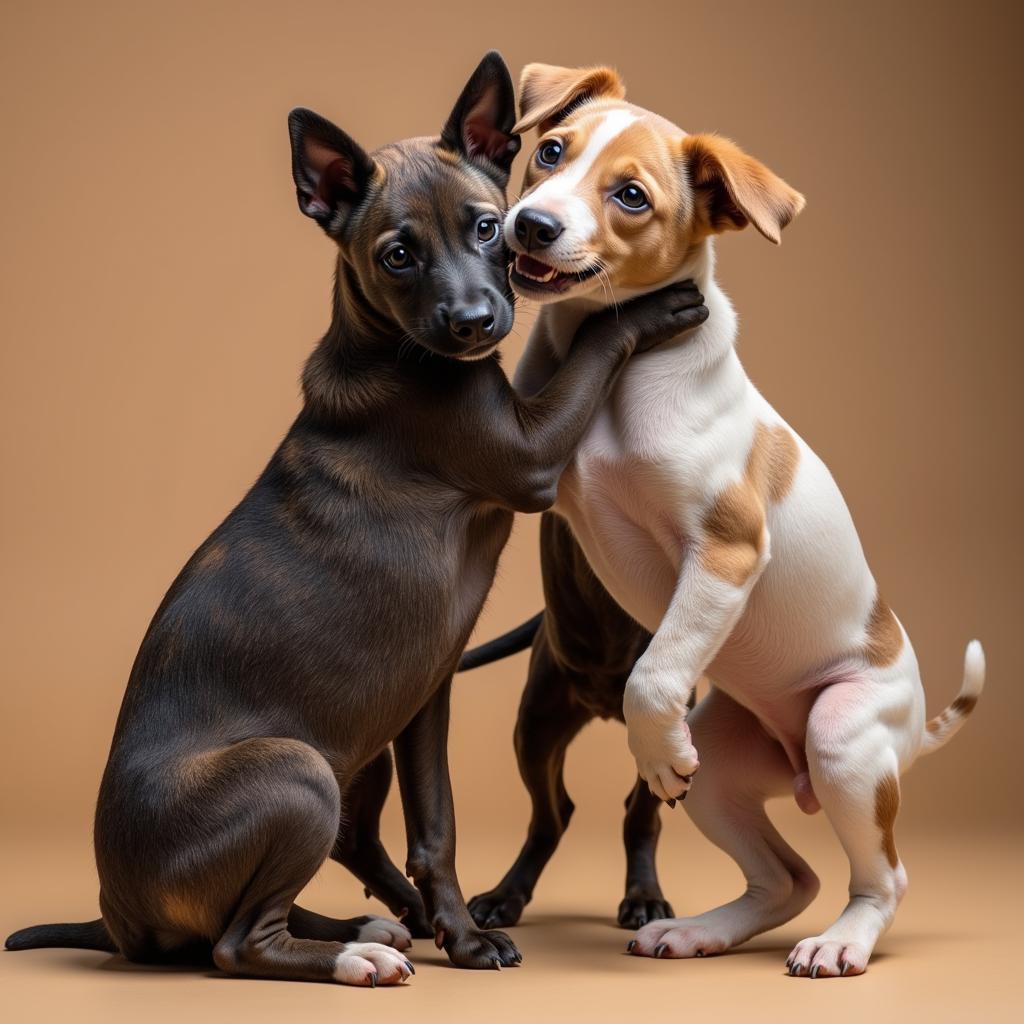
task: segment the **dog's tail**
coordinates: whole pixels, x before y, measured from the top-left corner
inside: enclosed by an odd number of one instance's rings
[[[967,646],[965,653],[963,683],[955,700],[937,716],[927,722],[925,729],[921,753],[925,754],[933,752],[944,746],[960,729],[976,705],[983,689],[986,670],[983,648],[979,641],[973,639]]]
[[[502,659],[530,647],[542,621],[543,612],[539,612],[534,617],[503,635],[467,651],[463,653],[458,665],[458,671],[467,671]]]
[[[19,930],[7,937],[4,948],[12,951],[39,948],[70,948],[99,950],[116,954],[118,950],[101,918],[85,923],[53,924],[38,925]]]

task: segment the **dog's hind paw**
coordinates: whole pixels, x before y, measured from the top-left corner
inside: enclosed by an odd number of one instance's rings
[[[415,973],[413,966],[402,954],[388,946],[371,942],[353,942],[346,944],[336,960],[333,973],[335,979],[338,983],[366,987],[374,987],[401,983]]]
[[[643,927],[628,945],[627,952],[635,955],[662,959],[697,958],[724,953],[732,944],[731,939],[723,930],[698,923],[695,919],[680,919],[671,918],[652,922]]]
[[[409,929],[402,924],[383,917],[370,916],[360,927],[356,941],[360,943],[376,943],[386,945],[398,950],[408,949],[412,944],[412,938]]]
[[[871,949],[859,943],[830,940],[823,936],[804,939],[794,948],[786,962],[786,967],[789,975],[816,978],[856,976],[865,972],[871,953]]]
[[[620,927],[637,930],[650,922],[662,919],[674,917],[674,912],[670,903],[659,895],[652,897],[642,895],[636,896],[627,895],[620,903],[617,915],[617,922]]]
[[[519,920],[527,901],[524,895],[516,891],[498,888],[474,897],[467,903],[470,913],[477,925],[482,928],[497,928],[515,925]]]

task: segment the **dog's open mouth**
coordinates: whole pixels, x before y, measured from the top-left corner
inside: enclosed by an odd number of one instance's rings
[[[563,272],[528,255],[520,253],[516,255],[511,274],[513,284],[524,291],[532,291],[550,293],[558,293],[563,292],[572,286],[596,274],[600,268],[595,265],[578,272]]]

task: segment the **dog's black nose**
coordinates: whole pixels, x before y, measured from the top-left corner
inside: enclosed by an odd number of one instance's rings
[[[493,332],[495,325],[494,317],[488,305],[482,303],[476,305],[459,308],[451,312],[448,317],[450,331],[459,340],[468,343],[479,343],[490,337]]]
[[[551,245],[564,230],[563,226],[557,218],[550,214],[536,209],[526,208],[518,213],[514,226],[517,239],[528,251],[545,248]]]

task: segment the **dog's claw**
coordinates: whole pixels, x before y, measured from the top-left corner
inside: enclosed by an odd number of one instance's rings
[[[688,791],[686,791],[682,793],[680,797],[679,796],[680,801],[685,801],[688,794]]]
[[[368,899],[372,898],[372,893],[368,887],[364,887],[364,898]]]
[[[407,958],[404,962],[408,970],[411,975],[415,975],[416,971],[414,966],[411,961],[410,962]]]
[[[669,798],[666,802],[670,809],[674,809],[676,805],[676,800],[673,798]]]
[[[840,971],[841,976],[845,976],[850,967],[849,963],[844,961],[841,966],[841,973]]]
[[[654,954],[655,958],[661,958],[664,951],[668,948],[667,944],[662,943],[655,947]]]
[[[705,954],[703,950],[697,950],[695,954],[696,958],[702,958],[706,955]]]
[[[491,961],[495,969],[499,971],[502,969],[500,958],[494,957]]]
[[[818,978],[821,969],[820,965],[815,965],[810,972],[810,978],[814,979]]]
[[[378,974],[376,972],[369,974],[370,987],[375,989],[377,987],[378,979]]]
[[[632,939],[627,942],[626,948],[626,952],[631,954],[637,943],[637,939]]]

